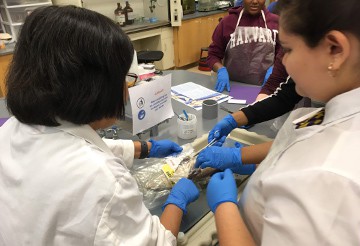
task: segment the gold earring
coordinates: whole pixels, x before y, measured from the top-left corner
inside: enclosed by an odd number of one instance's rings
[[[327,68],[328,69],[328,73],[330,77],[336,77],[336,70],[334,70],[333,65],[333,63],[330,63]]]

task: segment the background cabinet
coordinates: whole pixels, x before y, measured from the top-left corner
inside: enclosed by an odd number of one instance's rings
[[[174,67],[174,51],[173,36],[173,32],[171,27],[163,27],[165,28],[160,28],[134,33],[128,34],[133,44],[136,51],[153,50],[159,50],[163,51],[164,55],[161,61],[154,62],[157,69],[163,70],[168,69]]]
[[[212,39],[211,38],[214,31],[219,22],[219,18],[223,18],[225,16],[229,14],[226,12],[217,14],[204,17],[197,18],[189,20],[183,20],[181,27],[174,27],[174,41],[175,63],[175,67],[182,67],[194,63],[198,61],[200,57],[201,47],[208,47],[211,43]]]
[[[5,92],[5,79],[9,64],[10,64],[12,57],[12,55],[10,54],[8,55],[0,56],[0,97],[4,97],[6,93]]]

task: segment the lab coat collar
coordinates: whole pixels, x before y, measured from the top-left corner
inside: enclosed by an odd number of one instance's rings
[[[341,94],[333,98],[325,104],[325,115],[324,120],[322,124],[324,125],[332,123],[332,122],[351,117],[351,116],[360,112],[360,100],[359,102],[360,94],[360,88],[357,88],[350,91]]]
[[[87,124],[83,125],[77,125],[67,121],[59,120],[60,119],[56,120],[61,124],[57,128],[74,136],[76,136],[83,139],[88,142],[96,146],[102,151],[108,154],[113,156],[113,153],[101,138],[96,132],[96,131]]]
[[[325,108],[325,114],[324,119],[321,125],[331,124],[332,122],[336,122],[341,119],[346,119],[360,112],[360,105],[359,101],[360,95],[360,88],[357,88],[350,91],[341,94],[336,96],[326,103]],[[293,123],[294,125],[313,116],[323,108],[315,108],[312,112],[294,120]]]

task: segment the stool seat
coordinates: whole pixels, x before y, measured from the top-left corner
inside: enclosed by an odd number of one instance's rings
[[[160,61],[163,57],[164,53],[161,51],[140,51],[136,53],[138,54],[137,55],[138,63],[151,63],[155,61]]]
[[[211,69],[208,65],[206,61],[207,60],[207,56],[203,56],[203,52],[208,52],[208,47],[202,47],[201,49],[200,58],[198,64],[198,69],[202,71],[211,71]]]

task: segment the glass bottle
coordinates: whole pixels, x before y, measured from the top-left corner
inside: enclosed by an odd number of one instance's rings
[[[126,25],[126,21],[124,12],[120,4],[121,3],[117,3],[117,8],[114,10],[115,20],[116,23],[123,27]]]
[[[124,9],[126,13],[126,24],[129,25],[134,23],[135,15],[132,8],[131,9],[130,5],[128,1],[126,1],[126,7],[125,5]]]

